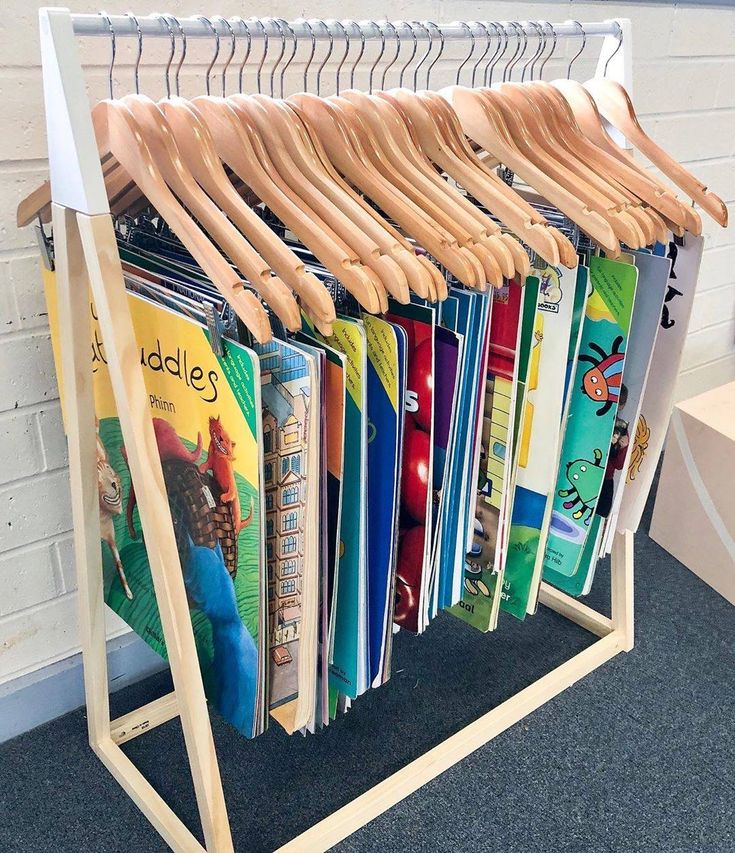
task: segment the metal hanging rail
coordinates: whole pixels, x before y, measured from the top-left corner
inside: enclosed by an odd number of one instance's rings
[[[137,22],[127,15],[71,14],[74,33],[79,36],[110,37],[111,27],[116,37],[138,37],[139,33],[147,37],[171,37],[162,16],[139,17]],[[621,25],[613,19],[595,23],[579,23],[572,21],[551,25],[557,38],[576,37],[620,37]],[[297,39],[312,39],[312,34],[317,41],[345,37],[340,23],[333,20],[310,19],[310,23],[316,23],[312,31],[302,19],[288,23]],[[237,35],[251,37],[253,41],[263,40],[265,36],[279,38],[281,34],[272,18],[252,18],[244,24],[242,18],[232,17],[227,21]],[[169,14],[169,19],[174,18],[184,29],[187,38],[212,38],[212,25],[221,37],[231,35],[225,22],[213,16],[210,23],[200,17],[175,18]],[[369,40],[381,38],[380,26],[373,21],[344,21],[344,25],[350,35],[362,35]],[[538,37],[538,28],[528,22],[501,22],[492,22],[510,37],[517,38],[519,25],[528,36]],[[441,33],[446,41],[468,41],[468,29],[465,23],[440,24]],[[409,29],[409,23],[405,21],[394,21],[394,27]],[[422,35],[418,35],[418,39],[427,39]]]

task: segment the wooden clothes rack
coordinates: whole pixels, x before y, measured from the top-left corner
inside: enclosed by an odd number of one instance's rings
[[[109,35],[109,25],[101,16],[71,14],[68,9],[42,8],[39,13],[50,170],[66,430],[68,438],[81,637],[90,746],[173,850],[225,853],[234,849],[176,543],[100,162],[94,135],[75,35]],[[120,718],[110,720],[95,448],[95,417],[89,345],[88,293],[92,290],[142,523],[175,691]],[[633,648],[633,534],[629,531],[617,534],[612,553],[611,584],[612,611],[610,618],[543,583],[539,601],[599,637],[592,645],[280,848],[284,851],[322,851],[330,848],[610,659]],[[120,745],[175,717],[180,717],[205,841],[204,848],[122,751]],[[632,75],[630,20],[583,25],[586,36],[603,36],[598,71],[620,82],[631,93]],[[145,36],[169,36],[163,21],[142,17],[139,23]],[[116,37],[138,35],[130,17],[112,17]],[[212,36],[202,21],[187,19],[187,37]],[[441,27],[445,40],[467,39],[467,27],[452,25]],[[571,23],[554,26],[558,38],[580,37],[579,25]],[[295,35],[307,37],[307,30],[296,22]]]

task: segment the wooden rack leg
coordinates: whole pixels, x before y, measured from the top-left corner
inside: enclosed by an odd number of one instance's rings
[[[68,444],[76,571],[79,606],[79,631],[82,652],[89,741],[93,748],[109,733],[110,724],[106,648],[105,613],[100,536],[99,503],[96,475],[96,429],[90,356],[89,285],[75,212],[65,208],[52,205],[58,311],[62,369],[59,380],[63,385],[63,411]]]
[[[611,602],[612,622],[615,630],[622,635],[624,651],[628,652],[632,650],[634,645],[634,535],[632,531],[627,530],[615,534],[611,555]]]
[[[53,204],[54,231],[57,249],[57,284],[59,291],[59,330],[63,354],[64,413],[69,440],[75,534],[90,742],[95,752],[174,851],[203,851],[202,846],[114,742],[109,715],[100,539],[96,474],[96,443],[89,344],[89,286],[92,290],[106,352],[110,375],[138,503],[175,689],[175,700],[161,701],[147,711],[153,725],[180,714],[207,851],[233,852],[232,841],[177,548],[134,333],[110,214],[87,216]],[[121,735],[122,719],[114,723],[117,741],[129,739]]]

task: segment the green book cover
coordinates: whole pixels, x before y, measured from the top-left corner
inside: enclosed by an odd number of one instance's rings
[[[602,485],[622,381],[625,356],[638,273],[634,266],[600,257],[592,257],[590,264],[591,293],[587,301],[579,351],[570,388],[569,409],[553,500],[550,527],[544,555],[544,578],[565,591],[577,587],[569,581],[576,573],[589,532]]]

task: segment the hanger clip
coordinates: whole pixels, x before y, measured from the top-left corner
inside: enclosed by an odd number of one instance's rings
[[[221,325],[219,319],[216,315],[213,307],[210,302],[204,301],[202,305],[209,334],[211,348],[216,356],[223,357],[225,353],[223,342]]]
[[[53,242],[51,238],[46,235],[40,215],[38,218],[38,223],[35,227],[36,237],[38,244],[41,257],[44,265],[47,270],[53,272],[55,268]]]

